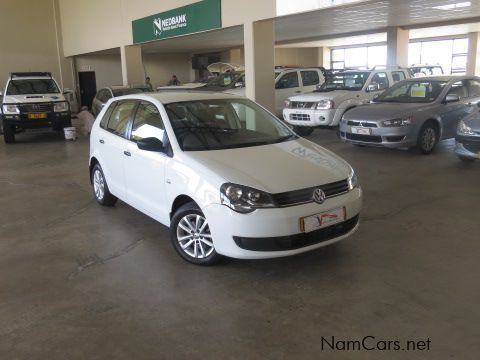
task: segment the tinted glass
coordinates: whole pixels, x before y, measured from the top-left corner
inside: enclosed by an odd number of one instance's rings
[[[451,88],[448,92],[448,94],[452,94],[457,95],[460,99],[465,98],[468,96],[466,86],[465,88],[464,83],[463,81],[459,81],[455,83],[454,83]]]
[[[472,97],[480,97],[480,81],[478,80],[468,80],[468,84],[469,96]]]
[[[143,92],[139,89],[129,88],[125,89],[112,89],[113,95],[115,97],[127,95],[141,93]]]
[[[207,86],[220,87],[230,87],[235,83],[244,81],[244,73],[231,72],[229,73],[225,73],[218,76],[208,81]]]
[[[396,72],[392,72],[392,78],[395,83],[401,81],[405,80],[406,79],[405,74],[401,71],[394,71]]]
[[[296,138],[286,125],[253,102],[246,99],[221,99],[173,103],[165,106],[180,147],[185,151],[202,151],[257,146],[277,143]]]
[[[22,80],[10,80],[6,94],[7,95],[16,95],[39,94],[56,94],[61,93],[53,79],[24,79]]]
[[[129,120],[136,103],[132,101],[124,101],[126,102],[121,102],[117,104],[110,117],[108,122],[107,129],[117,135],[121,136],[125,136],[125,135]]]
[[[378,85],[378,89],[381,90],[387,89],[389,87],[389,83],[388,78],[386,73],[377,73],[372,77],[371,84],[373,84]]]
[[[299,82],[297,72],[292,72],[284,74],[277,82],[276,85],[277,90],[278,89],[282,89],[299,87]]]
[[[301,75],[303,84],[305,86],[317,85],[320,81],[319,76],[317,71],[301,71]]]
[[[108,109],[105,113],[100,123],[100,127],[104,129],[106,128],[106,124],[107,124],[110,117],[114,109],[117,104],[118,103],[112,103]]]
[[[131,140],[136,141],[150,137],[154,137],[164,142],[164,137],[165,133],[163,121],[158,110],[156,106],[150,103],[146,102],[141,102],[137,110],[133,124],[131,136]]]
[[[341,72],[335,74],[328,78],[324,84],[320,88],[317,92],[322,92],[336,90],[361,90],[363,87],[371,72]]]
[[[374,102],[386,102],[409,103],[426,103],[435,101],[445,87],[447,83],[446,81],[406,81],[395,84],[389,89],[382,93]]]

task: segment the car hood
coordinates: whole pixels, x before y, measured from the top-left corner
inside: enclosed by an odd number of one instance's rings
[[[248,186],[271,193],[278,193],[312,187],[347,179],[352,168],[342,159],[331,152],[307,140],[301,138],[297,140],[292,140],[277,144],[244,148],[209,151],[185,152],[184,154],[205,170],[223,178],[227,182]]]
[[[31,95],[8,95],[4,96],[3,101],[6,104],[33,103],[46,102],[65,101],[64,95],[60,94],[38,95],[33,94]]]
[[[335,91],[319,92],[313,92],[295,96],[288,98],[292,101],[305,102],[314,102],[322,100],[332,100],[337,103],[340,103],[344,101],[349,99],[360,98],[365,97],[365,94],[361,91],[334,90]]]
[[[407,116],[415,112],[426,110],[429,108],[433,108],[432,104],[392,103],[371,103],[365,105],[359,106],[345,113],[344,119],[349,120],[382,120],[391,119],[396,117]]]

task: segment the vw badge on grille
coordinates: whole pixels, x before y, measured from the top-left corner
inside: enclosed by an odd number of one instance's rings
[[[323,190],[319,188],[318,188],[314,190],[312,198],[316,203],[321,204],[325,201],[326,197],[326,196]]]

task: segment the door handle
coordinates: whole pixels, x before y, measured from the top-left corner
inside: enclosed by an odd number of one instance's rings
[[[102,139],[101,139],[99,141],[101,144],[105,144],[105,141]]]
[[[124,155],[128,156],[129,158],[131,155],[131,153],[127,151],[124,151]]]

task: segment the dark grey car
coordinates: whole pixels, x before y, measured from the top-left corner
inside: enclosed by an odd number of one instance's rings
[[[133,88],[125,86],[113,86],[104,88],[98,91],[92,103],[92,107],[91,111],[95,117],[98,115],[104,106],[111,98],[121,96],[139,93],[145,92],[138,88]]]
[[[472,114],[460,121],[457,130],[455,152],[462,161],[472,161],[476,159],[480,159],[480,113],[478,109],[476,109]],[[476,105],[480,105],[480,103]]]
[[[472,105],[480,101],[480,77],[441,76],[405,80],[396,84],[376,98],[372,103],[357,107],[346,113],[340,123],[340,135],[342,140],[353,144],[394,148],[406,148],[417,147],[422,153],[427,154],[431,153],[439,141],[455,137],[459,121],[473,111]]]

